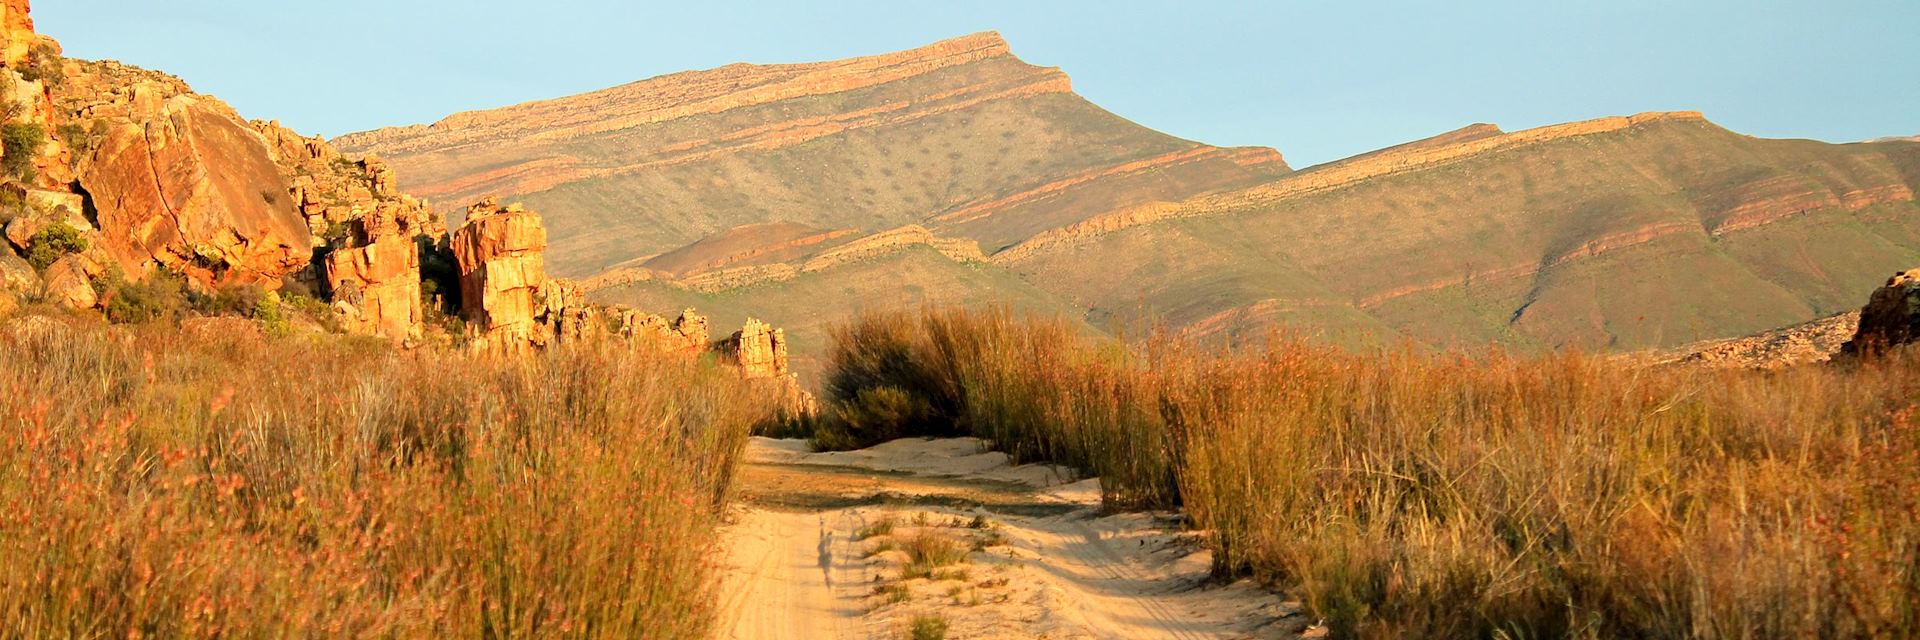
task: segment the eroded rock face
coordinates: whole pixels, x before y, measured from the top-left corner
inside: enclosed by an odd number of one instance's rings
[[[733,334],[726,345],[727,351],[731,353],[747,377],[758,378],[782,376],[788,373],[787,345],[784,332],[756,319],[749,318],[741,331]]]
[[[292,199],[286,196],[290,187],[269,155],[265,140],[222,103],[203,97],[181,94],[165,101],[157,119],[145,122],[120,122],[110,126],[84,168],[79,181],[92,198],[108,248],[128,277],[139,277],[155,265],[178,271],[203,284],[258,283],[274,288],[285,275],[304,267],[310,258],[311,236]]]
[[[1841,348],[1844,354],[1861,354],[1904,345],[1920,341],[1920,268],[1893,275],[1886,284],[1872,294],[1868,303],[1861,311],[1859,323],[1854,337]]]
[[[351,333],[382,336],[401,343],[418,340],[424,333],[419,250],[411,236],[390,225],[375,225],[363,233],[371,238],[363,245],[337,249],[326,256],[326,278],[334,299],[334,308],[342,316],[344,328]]]
[[[543,254],[546,247],[546,232],[539,216],[518,206],[500,207],[492,197],[468,208],[466,220],[451,236],[451,247],[457,261],[462,295],[462,317],[490,343],[507,346],[543,343],[536,335],[536,304],[543,301],[538,295],[547,282]]]

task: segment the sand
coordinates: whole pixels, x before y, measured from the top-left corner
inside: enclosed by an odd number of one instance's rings
[[[1287,638],[1319,634],[1296,604],[1245,581],[1224,585],[1208,580],[1209,555],[1195,534],[1179,530],[1177,513],[1101,514],[1098,479],[1075,478],[1069,470],[1039,465],[1010,465],[1005,455],[987,451],[974,439],[908,439],[853,452],[810,453],[801,441],[754,439],[743,479],[743,501],[727,531],[720,638],[905,638],[914,618],[937,617],[947,621],[949,638]],[[972,550],[963,563],[936,568],[931,577],[902,578],[907,553],[894,549],[919,536],[940,536]],[[891,522],[890,532],[871,525]]]

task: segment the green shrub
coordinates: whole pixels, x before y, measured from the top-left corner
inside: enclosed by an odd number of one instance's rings
[[[0,151],[4,152],[4,157],[0,157],[0,170],[4,170],[5,174],[21,182],[32,182],[35,176],[34,169],[34,160],[39,157],[47,141],[46,131],[41,125],[29,123],[8,123],[0,127]]]
[[[220,287],[214,295],[201,297],[194,306],[196,311],[209,315],[226,315],[255,318],[269,292],[257,284],[230,284]]]
[[[22,77],[29,81],[42,82],[49,86],[57,87],[65,82],[64,59],[53,46],[42,44],[33,48],[29,55],[26,66],[20,70]]]
[[[89,247],[88,242],[81,231],[59,220],[43,228],[29,239],[27,260],[37,271],[43,271],[62,257],[84,251]]]
[[[106,310],[109,321],[119,324],[130,324],[177,320],[180,313],[188,306],[182,277],[163,270],[155,270],[140,282],[136,283],[120,281],[112,284]]]
[[[831,413],[821,418],[815,426],[811,438],[815,448],[821,450],[843,450],[863,447],[911,435],[924,435],[923,427],[936,416],[923,397],[897,387],[882,386],[857,390],[852,398],[833,405]]]
[[[281,300],[276,292],[265,292],[256,302],[251,314],[252,318],[259,322],[266,333],[272,336],[284,336],[290,333],[291,328],[290,324],[282,310]]]
[[[73,159],[75,163],[93,150],[96,140],[90,133],[87,128],[77,123],[68,123],[59,126],[56,130],[59,138],[73,153]]]

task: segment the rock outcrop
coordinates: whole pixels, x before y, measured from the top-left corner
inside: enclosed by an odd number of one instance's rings
[[[784,332],[756,319],[749,318],[741,331],[733,333],[723,348],[734,357],[746,376],[753,378],[763,378],[787,375],[789,371],[788,362],[787,344]]]
[[[344,225],[354,220],[375,219],[394,226],[399,235],[438,237],[447,233],[443,222],[426,201],[411,197],[398,189],[396,174],[383,160],[371,155],[356,159],[348,158],[319,136],[303,136],[274,121],[253,121],[250,125],[268,141],[270,153],[291,181],[289,194],[297,205],[312,234],[330,241],[337,239]]]
[[[668,354],[692,354],[707,350],[710,345],[710,329],[708,319],[700,315],[693,309],[685,309],[677,319],[669,320],[662,316],[635,312],[628,312],[623,319],[624,334],[638,343]]]
[[[546,340],[536,332],[536,311],[544,301],[539,294],[547,283],[543,254],[546,248],[546,232],[539,215],[516,205],[501,206],[491,197],[468,208],[464,223],[451,234],[451,247],[457,261],[462,299],[461,315],[488,345],[517,349],[527,345],[545,344]]]
[[[342,316],[344,329],[352,333],[381,336],[403,343],[421,339],[424,329],[424,318],[419,249],[411,234],[403,233],[399,227],[376,218],[368,218],[357,223],[367,242],[333,250],[326,257],[326,280],[333,299],[333,308]]]
[[[1891,277],[1884,286],[1873,292],[1867,305],[1863,307],[1855,334],[1842,348],[1844,354],[1868,354],[1879,350],[1897,347],[1920,341],[1920,269],[1913,269]]]
[[[156,266],[180,272],[201,283],[260,283],[275,288],[282,278],[308,264],[312,245],[310,232],[288,193],[290,187],[270,157],[264,140],[222,103],[185,94],[166,100],[156,118],[143,122],[121,122],[108,126],[103,140],[85,164],[79,182],[93,200],[106,242],[123,271],[135,278]]]

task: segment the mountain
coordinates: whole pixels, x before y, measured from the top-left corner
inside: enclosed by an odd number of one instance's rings
[[[449,117],[435,124],[347,135],[335,141],[343,150],[377,154],[401,168],[402,189],[453,206],[493,193],[545,212],[553,235],[553,269],[561,275],[584,276],[678,248],[745,224],[792,223],[816,228],[878,231],[936,220],[954,236],[980,241],[989,251],[1043,229],[1119,206],[1254,184],[1290,170],[1278,154],[1268,149],[1221,149],[1167,136],[1113,115],[1074,94],[1063,72],[1019,61],[999,35],[985,32],[893,54],[814,64],[745,65],[674,74],[583,95]]]
[[[1614,117],[1509,132],[1488,123],[1294,172],[1272,149],[1214,147],[1158,134],[1075,96],[1062,71],[1022,63],[990,32],[893,54],[806,65],[740,65],[674,74],[579,96],[451,116],[439,123],[352,134],[335,142],[348,151],[380,155],[399,170],[402,188],[454,205],[490,192],[526,202],[550,219],[553,270],[580,279],[596,298],[663,308],[682,304],[771,319],[794,335],[796,370],[824,343],[823,327],[860,309],[1003,300],[1112,329],[1152,319],[1201,335],[1233,336],[1281,323],[1351,344],[1408,338],[1424,344],[1639,349],[1756,333],[1848,310],[1889,273],[1920,263],[1920,142],[1895,141],[1843,144],[1753,138],[1728,131],[1689,111]]]
[[[1305,170],[1258,186],[1117,211],[1035,236],[991,258],[1029,281],[1056,283],[1055,292],[1093,310],[1125,308],[1144,298],[1176,325],[1227,331],[1269,321],[1378,334],[1383,330],[1432,343],[1502,343],[1541,347],[1636,348],[1755,333],[1850,309],[1888,274],[1920,260],[1920,223],[1912,186],[1920,183],[1920,145],[1905,142],[1838,145],[1796,140],[1763,140],[1728,132],[1695,113],[1663,113],[1580,122],[1510,133],[1455,134]]]

